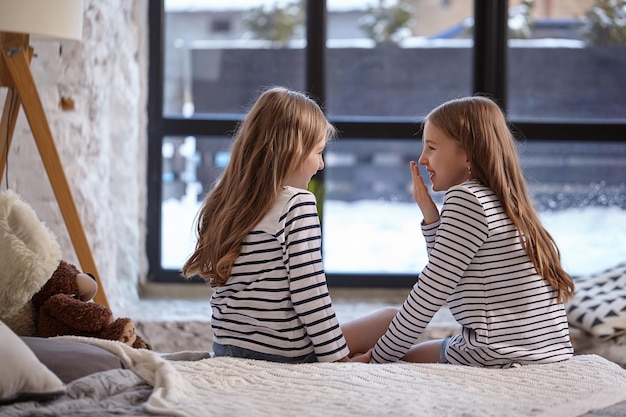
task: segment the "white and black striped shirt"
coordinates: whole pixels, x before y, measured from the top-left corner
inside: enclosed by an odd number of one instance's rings
[[[518,231],[505,212],[493,191],[474,180],[470,180],[449,189],[445,196],[439,222],[422,227],[428,250],[429,260],[398,314],[383,337],[376,344],[372,354],[372,361],[381,363],[400,360],[416,341],[438,310],[447,302],[453,316],[462,327],[461,333],[452,337],[445,353],[449,363],[488,367],[507,367],[533,363],[547,363],[565,360],[573,355],[564,305],[557,300],[557,293],[537,272],[521,245]]]
[[[335,361],[350,354],[331,303],[321,257],[321,232],[315,197],[308,191],[285,186],[273,207],[247,236],[226,286],[216,287],[211,299],[213,313],[212,324],[215,341],[224,345],[232,345],[263,353],[288,357],[300,357],[314,352],[321,363]]]

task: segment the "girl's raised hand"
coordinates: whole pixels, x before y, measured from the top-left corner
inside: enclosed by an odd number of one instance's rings
[[[424,224],[431,224],[435,222],[439,219],[439,212],[433,200],[428,191],[428,189],[420,174],[418,165],[415,161],[411,161],[410,164],[413,188],[413,197],[422,212],[424,219]]]

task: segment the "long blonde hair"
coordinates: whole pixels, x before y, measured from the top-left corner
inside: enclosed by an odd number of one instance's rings
[[[425,119],[424,123],[429,122],[433,124],[448,136],[458,141],[467,154],[473,177],[494,191],[508,216],[519,230],[521,242],[537,271],[558,293],[559,300],[565,301],[571,297],[574,291],[574,281],[562,268],[559,250],[553,238],[543,226],[529,196],[519,161],[515,141],[506,121],[504,114],[495,102],[485,97],[474,96],[451,100],[432,110]]]
[[[284,184],[285,179],[295,173],[322,138],[331,139],[335,134],[335,129],[328,121],[317,103],[303,93],[280,87],[273,87],[262,92],[236,131],[231,148],[230,159],[220,179],[205,198],[197,219],[197,243],[195,249],[182,268],[182,275],[187,278],[198,275],[214,286],[224,285],[228,280],[234,263],[238,257],[245,237],[270,209]]]

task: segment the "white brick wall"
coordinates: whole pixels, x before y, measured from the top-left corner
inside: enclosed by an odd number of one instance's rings
[[[113,0],[107,1],[85,0],[83,41],[46,42],[32,41],[35,53],[31,67],[56,145],[100,275],[115,315],[124,314],[124,307],[137,301],[137,282],[147,274],[145,247],[146,176],[148,24],[147,20],[148,2],[144,0]],[[27,200],[44,222],[56,233],[66,260],[78,264],[74,250],[25,116],[22,110],[13,138],[5,174],[0,189],[10,188]],[[60,97],[72,98],[75,108],[64,112],[59,106]],[[0,97],[3,103],[7,90],[3,88]]]

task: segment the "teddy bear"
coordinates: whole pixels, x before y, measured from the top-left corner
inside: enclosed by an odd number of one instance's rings
[[[76,266],[63,260],[57,238],[38,217],[30,206],[11,190],[0,191],[0,319],[19,336],[30,336],[49,337],[63,335],[87,336],[120,341],[136,348],[151,349],[150,345],[136,334],[134,322],[129,318],[114,318],[110,309],[91,300],[98,290],[96,280],[79,270]]]
[[[114,319],[111,309],[91,301],[98,290],[96,281],[91,275],[80,272],[76,266],[62,260],[50,278],[32,298],[32,303],[37,315],[36,337],[51,337],[61,335],[73,335],[94,337],[104,339],[120,341],[136,348],[150,349],[149,345],[136,333],[133,321],[125,317]]]

